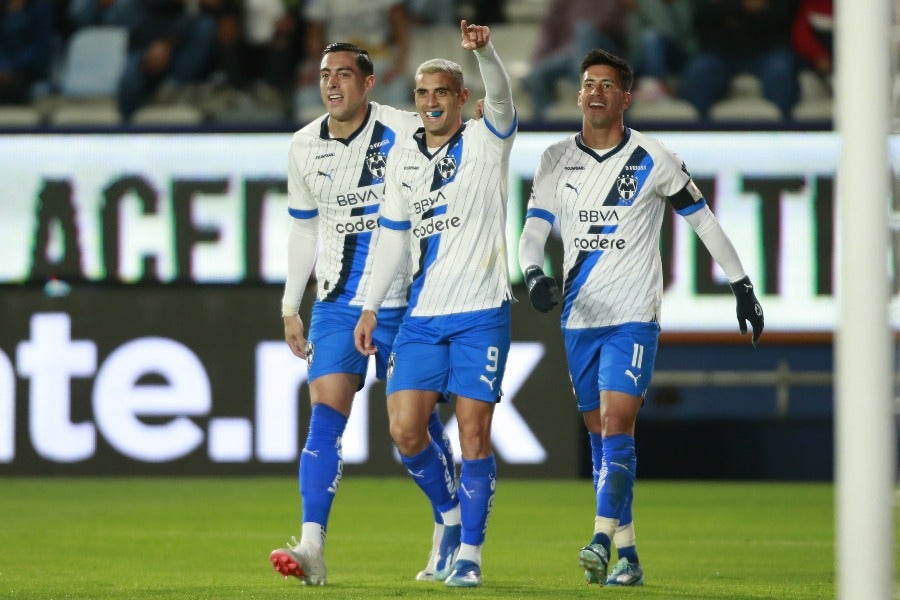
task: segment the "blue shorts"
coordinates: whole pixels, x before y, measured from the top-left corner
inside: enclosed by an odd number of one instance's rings
[[[583,329],[564,329],[563,334],[570,374],[579,412],[587,412],[600,407],[599,394],[601,390],[617,391],[641,397],[646,394],[653,372],[660,328],[657,322],[632,322],[614,326]]]
[[[360,375],[360,390],[365,380],[368,368],[368,359],[355,349],[353,332],[361,314],[361,307],[316,300],[313,306],[308,338],[307,357],[309,382],[321,376],[334,373],[345,373]],[[376,363],[376,376],[383,381],[386,377],[388,360],[392,350],[394,340],[406,307],[381,309],[378,313],[377,324],[373,334],[373,341],[379,351],[374,356]]]
[[[511,309],[507,301],[501,307],[456,314],[431,317],[405,317],[396,338],[387,381],[387,394],[403,390],[422,390],[452,393],[464,397],[489,402],[498,402],[503,394],[501,388],[511,341]]]

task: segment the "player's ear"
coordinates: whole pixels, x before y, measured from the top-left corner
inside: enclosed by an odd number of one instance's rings
[[[469,94],[469,92],[468,88],[463,88],[460,93],[460,106],[463,106],[467,102]]]
[[[367,92],[370,92],[374,87],[376,79],[374,75],[369,75],[365,77],[364,83],[364,87]]]

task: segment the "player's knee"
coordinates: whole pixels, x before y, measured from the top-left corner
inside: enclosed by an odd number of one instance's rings
[[[602,435],[606,437],[615,435],[624,434],[633,436],[635,428],[635,419],[627,415],[607,414],[603,420]]]
[[[426,430],[421,431],[417,428],[412,427],[407,424],[393,421],[390,425],[390,434],[400,453],[405,456],[412,456],[422,451],[429,444],[430,438]]]
[[[478,430],[465,432],[461,429],[459,434],[459,438],[462,454],[462,458],[466,460],[477,460],[489,457],[492,453],[492,447],[490,441],[490,434],[489,430],[485,431]]]

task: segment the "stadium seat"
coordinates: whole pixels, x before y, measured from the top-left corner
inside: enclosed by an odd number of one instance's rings
[[[118,125],[123,121],[117,106],[113,100],[99,101],[62,103],[49,115],[49,121],[52,125],[61,126],[111,126]]]
[[[733,77],[729,85],[728,98],[762,98],[762,85],[759,79],[753,75],[748,73],[739,73]]]
[[[833,119],[833,99],[830,84],[823,81],[820,77],[810,70],[802,70],[799,76],[801,94],[800,99],[792,114],[794,120],[801,121],[827,121]]]
[[[794,109],[792,115],[794,120],[799,121],[828,121],[833,119],[834,115],[834,110],[832,98],[814,98],[812,99],[801,99],[801,101]]]
[[[41,125],[42,118],[39,111],[29,106],[0,106],[0,128],[29,128]]]
[[[135,125],[198,125],[204,121],[204,114],[195,107],[185,104],[179,104],[165,105],[153,104],[141,107],[132,115],[131,122]]]
[[[61,72],[59,98],[48,119],[54,125],[102,126],[117,125],[123,122],[116,103],[117,88],[127,60],[128,31],[125,27],[111,26],[90,26],[75,31],[69,43]]]
[[[771,102],[763,98],[749,96],[747,97],[731,97],[716,103],[710,110],[709,118],[713,121],[779,121],[782,117],[778,108]]]
[[[507,2],[505,9],[507,17],[510,22],[523,23],[538,23],[544,15],[547,10],[548,2],[545,0],[512,0]]]
[[[111,26],[92,26],[77,30],[73,35],[69,44],[61,75],[61,95],[66,98],[107,98],[115,96],[121,75],[126,65],[128,33],[126,28]]]

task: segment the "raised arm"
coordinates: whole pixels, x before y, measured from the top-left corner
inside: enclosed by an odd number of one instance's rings
[[[495,48],[490,40],[490,31],[488,27],[468,23],[466,20],[461,20],[462,45],[464,49],[473,51],[479,66],[485,88],[484,117],[500,136],[505,137],[511,133],[516,123],[516,116],[512,96],[509,76]]]

